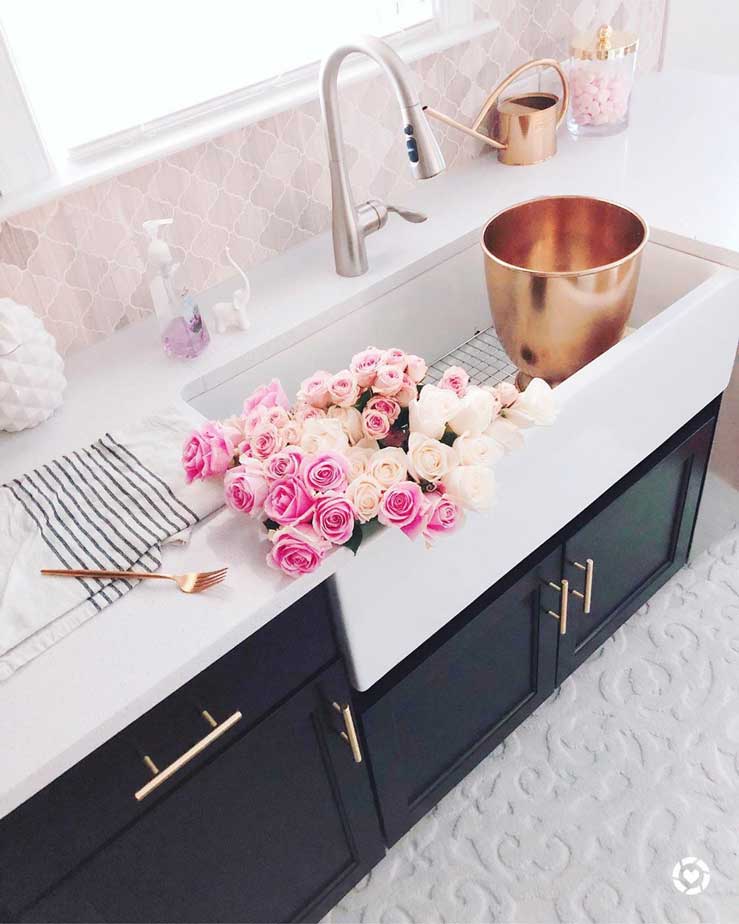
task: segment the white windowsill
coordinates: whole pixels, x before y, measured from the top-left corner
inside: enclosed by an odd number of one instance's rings
[[[317,98],[317,74],[287,86],[265,93],[226,109],[215,109],[186,124],[177,126],[131,145],[77,162],[69,161],[61,165],[45,180],[28,189],[0,198],[0,222],[20,213],[158,159],[193,146],[233,130],[299,106]],[[434,32],[401,44],[395,48],[404,60],[409,63],[496,30],[500,24],[495,19],[487,18],[451,30]],[[350,82],[379,73],[379,67],[367,58],[349,61],[342,69],[341,83]]]

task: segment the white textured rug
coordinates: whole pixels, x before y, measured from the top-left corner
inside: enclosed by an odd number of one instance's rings
[[[718,922],[732,924],[739,921],[739,528],[676,575],[552,697],[395,846],[382,861],[326,918],[325,922],[520,922],[629,922]],[[705,891],[692,895],[675,887],[672,876],[676,862],[691,857],[704,861],[711,876]],[[699,865],[687,864],[680,887],[697,892],[705,880]]]

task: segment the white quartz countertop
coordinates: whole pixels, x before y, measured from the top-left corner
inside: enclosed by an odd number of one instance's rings
[[[473,242],[488,217],[511,204],[540,195],[587,194],[615,200],[638,210],[651,226],[653,239],[739,269],[739,78],[675,72],[644,77],[637,85],[629,131],[611,138],[573,140],[561,131],[558,155],[547,163],[527,168],[505,167],[490,155],[418,186],[403,203],[429,213],[428,223],[410,226],[395,220],[368,241],[370,271],[363,277],[347,280],[334,275],[328,235],[315,238],[252,271],[251,330],[217,338],[200,358],[188,364],[171,361],[160,351],[155,324],[146,321],[68,359],[69,386],[63,408],[42,427],[18,434],[0,434],[0,483],[140,417],[143,410],[169,405],[192,397],[279,352]],[[168,585],[144,584],[0,684],[0,818],[256,630],[343,564],[350,552],[340,549],[314,574],[293,583],[266,567],[257,528],[223,511],[198,526],[188,547],[166,549],[165,569],[175,571],[229,564],[229,582],[201,597],[186,597]]]

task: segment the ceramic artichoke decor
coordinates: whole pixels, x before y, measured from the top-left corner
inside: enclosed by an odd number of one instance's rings
[[[42,322],[27,306],[19,304],[9,298],[0,298],[0,430],[17,431],[36,426],[51,416],[62,403],[62,395],[67,383],[63,373],[63,360],[57,351],[54,337],[46,331]]]

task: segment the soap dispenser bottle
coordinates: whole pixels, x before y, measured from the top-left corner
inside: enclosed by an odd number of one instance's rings
[[[158,320],[163,348],[168,355],[177,358],[196,358],[210,342],[209,334],[195,301],[186,288],[178,289],[174,280],[181,263],[174,261],[168,244],[159,237],[160,228],[173,224],[173,219],[154,219],[143,222],[143,228],[150,240],[148,251],[151,295]]]

